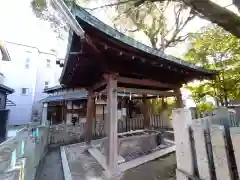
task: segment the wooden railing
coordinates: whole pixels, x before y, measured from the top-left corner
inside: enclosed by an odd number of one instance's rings
[[[118,120],[118,132],[120,133],[127,132],[133,130],[145,129],[144,128],[144,118],[142,114],[140,114],[133,118],[126,118]],[[172,128],[171,121],[167,118],[163,118],[163,116],[159,114],[155,115],[150,115],[150,128]],[[96,121],[94,126],[94,130],[93,134],[97,137],[101,137],[105,135],[105,126],[104,121],[100,120],[99,120],[97,121]]]

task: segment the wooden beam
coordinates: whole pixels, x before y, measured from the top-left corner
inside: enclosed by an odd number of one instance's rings
[[[102,81],[97,83],[92,86],[91,89],[93,92],[96,91],[102,87],[106,85],[107,85],[107,81],[105,80]]]
[[[174,92],[164,91],[152,90],[142,89],[126,88],[118,88],[118,92],[129,92],[139,94],[143,94],[154,95],[164,97],[172,97],[177,95],[178,94]]]
[[[118,82],[123,83],[129,84],[142,85],[161,88],[166,88],[175,89],[176,87],[175,85],[163,83],[157,81],[145,79],[138,79],[123,77],[119,77],[117,78]]]
[[[118,76],[118,73],[111,72],[109,73],[105,73],[103,74],[103,78],[107,81],[109,81],[109,79],[115,79],[116,80]]]
[[[100,54],[101,52],[100,51],[95,45],[91,37],[87,34],[85,34],[85,38],[87,43],[97,52]]]

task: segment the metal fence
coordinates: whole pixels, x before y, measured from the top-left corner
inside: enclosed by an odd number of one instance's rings
[[[23,180],[34,180],[36,172],[37,167],[47,151],[47,146],[48,128],[41,126],[37,126],[39,127],[25,128],[17,132],[16,136],[9,139],[0,144],[0,176],[2,179]]]

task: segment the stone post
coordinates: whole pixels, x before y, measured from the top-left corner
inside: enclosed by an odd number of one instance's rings
[[[230,165],[228,152],[227,147],[226,136],[224,126],[220,125],[211,125],[210,132],[212,147],[213,157],[216,175],[217,180],[231,180],[232,178],[232,173],[230,169]]]
[[[194,173],[193,153],[191,145],[191,143],[189,131],[189,127],[192,123],[191,113],[189,109],[179,108],[181,109],[177,109],[173,110],[173,115],[172,113],[173,120],[172,120],[174,131],[175,140],[176,146],[176,152],[177,168],[185,172],[189,175],[193,175]]]
[[[204,126],[202,123],[197,124],[194,123],[192,126],[193,135],[195,144],[196,157],[197,161],[197,166],[199,174],[200,179],[209,180],[213,179],[212,178],[210,162],[208,156],[208,152],[207,148],[208,143],[205,137]]]
[[[240,127],[233,127],[231,128],[230,129],[230,130],[232,142],[234,153],[235,158],[238,172],[238,176],[240,177],[240,146],[238,144],[240,141]]]

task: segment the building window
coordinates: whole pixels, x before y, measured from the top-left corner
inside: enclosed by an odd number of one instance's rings
[[[28,95],[28,88],[22,88],[21,90],[21,94],[24,95]]]
[[[47,65],[45,66],[50,67],[51,66],[50,62],[51,64],[51,60],[47,59],[46,61]]]
[[[49,86],[49,81],[45,81],[44,84],[44,89],[47,89]]]
[[[25,65],[25,69],[29,69],[30,62],[30,58],[28,56],[26,59]]]

